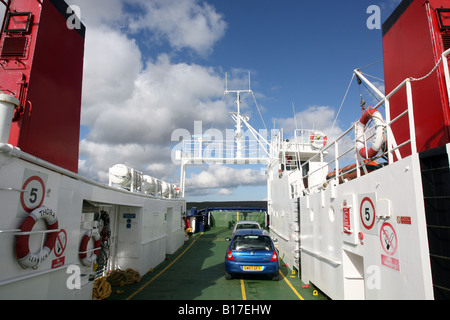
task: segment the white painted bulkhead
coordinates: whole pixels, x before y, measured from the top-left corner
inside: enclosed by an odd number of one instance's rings
[[[183,217],[185,213],[185,199],[158,198],[148,195],[121,190],[92,182],[73,174],[69,176],[49,169],[0,152],[0,250],[2,257],[0,261],[0,299],[92,299],[92,289],[93,281],[88,281],[88,275],[93,273],[92,268],[83,266],[79,260],[80,241],[86,230],[95,225],[90,214],[82,214],[84,200],[110,213],[111,222],[111,249],[110,268],[131,268],[144,274],[164,260],[166,254],[171,254],[183,244],[185,237]],[[57,241],[64,243],[51,251],[50,255],[34,269],[30,268],[24,269],[17,262],[15,253],[16,237],[21,225],[28,214],[24,209],[24,205],[30,205],[30,201],[52,209],[56,212],[60,231]],[[70,266],[78,266],[81,271],[81,288],[69,288],[71,280],[75,273],[70,272]],[[31,235],[29,241],[30,251],[39,251],[42,240],[42,233]],[[45,223],[39,219],[33,228],[33,232],[46,229]],[[35,177],[43,182],[36,184]],[[93,244],[89,243],[88,250],[93,248]]]
[[[269,221],[269,228],[272,238],[276,238],[276,246],[279,250],[280,254],[280,259],[291,267],[294,266],[298,269],[298,263],[299,251],[298,238],[299,234],[295,200],[290,197],[288,178],[288,175],[279,174],[277,167],[275,166],[270,169],[268,180],[269,187],[268,188],[270,194],[268,203]]]
[[[301,269],[301,277],[304,282],[311,282],[332,299],[433,299],[433,294],[423,196],[422,192],[419,159],[415,154],[369,174],[337,186],[330,185],[324,190],[300,197]],[[372,199],[374,213],[373,226],[364,219],[366,212],[368,217],[373,213],[369,208],[367,213],[362,205],[366,198]]]

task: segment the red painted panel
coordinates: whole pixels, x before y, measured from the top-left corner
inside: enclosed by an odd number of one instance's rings
[[[387,94],[394,89],[404,80],[409,77],[421,78],[428,74],[434,67],[443,51],[441,32],[438,27],[435,8],[446,6],[450,9],[450,0],[436,0],[428,2],[421,0],[405,0],[386,22],[383,27],[383,42],[385,77],[385,89]],[[442,66],[422,81],[412,82],[412,87],[417,148],[419,152],[439,146],[450,142],[450,116]],[[408,118],[404,117],[392,126],[397,145],[409,139],[409,131]],[[406,90],[404,89],[390,100],[391,114],[391,120],[397,116],[406,109]],[[408,144],[400,149],[402,156],[407,156],[412,152]]]
[[[27,37],[27,46],[25,56],[17,58],[0,56],[0,63],[7,67],[0,71],[0,87],[14,93],[18,97],[20,96],[23,113],[19,120],[13,123],[9,142],[26,152],[74,172],[78,172],[78,157],[81,99],[84,46],[84,35],[79,30],[66,28],[66,15],[67,4],[62,0],[44,0],[41,6],[38,1],[20,0],[13,0],[9,11],[26,12],[32,12],[32,23],[29,33],[2,32],[2,38],[11,37]],[[23,85],[17,82],[20,77],[24,78]],[[20,18],[18,25],[22,26],[24,17]]]

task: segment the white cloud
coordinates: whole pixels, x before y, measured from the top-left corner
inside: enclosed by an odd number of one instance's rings
[[[194,121],[202,121],[203,132],[213,127],[222,130],[233,127],[228,114],[230,108],[235,108],[233,98],[222,100],[224,89],[224,75],[222,70],[196,64],[172,61],[170,52],[160,52],[157,56],[149,57],[143,54],[148,36],[151,40],[166,41],[175,50],[186,48],[202,56],[209,54],[217,41],[225,34],[226,23],[211,5],[195,0],[73,0],[72,4],[80,6],[82,19],[86,26],[85,64],[83,90],[82,125],[88,128],[88,132],[80,143],[79,171],[82,175],[106,183],[108,179],[108,169],[115,164],[122,163],[152,176],[177,183],[179,178],[179,166],[173,164],[171,158],[172,147],[179,141],[171,141],[172,134],[178,127],[193,134]],[[266,178],[260,170],[233,168],[214,164],[203,172],[191,174],[187,181],[187,192],[202,194],[215,193],[222,195],[231,195],[238,186],[258,186],[266,184]],[[233,70],[230,85],[247,82],[247,73]],[[137,14],[137,6],[143,9]]]
[[[208,123],[212,122],[220,108],[225,112],[226,106],[216,103],[222,92],[223,81],[212,69],[196,65],[190,65],[182,63],[172,64],[166,55],[161,55],[155,63],[148,62],[146,67],[132,79],[131,88],[124,93],[120,93],[115,97],[116,103],[111,103],[103,108],[95,108],[98,112],[90,123],[92,126],[88,138],[107,143],[147,143],[168,144],[171,140],[171,134],[175,129],[193,125],[194,120],[202,120]]]
[[[85,48],[82,113],[82,124],[92,127],[99,116],[111,110],[123,110],[123,105],[130,97],[134,90],[135,85],[134,83],[142,69],[141,54],[135,40],[131,39],[117,31],[103,27],[92,28],[86,33]]]
[[[292,139],[294,130],[296,129],[296,122],[298,129],[315,130],[323,132],[327,137],[328,144],[335,141],[344,132],[339,125],[339,120],[335,124],[336,113],[333,107],[325,106],[310,106],[302,111],[296,113],[296,121],[294,117],[288,118],[282,118],[272,119],[275,121],[277,128],[283,128],[284,138]],[[354,147],[354,138],[353,131],[349,131],[351,132],[338,142],[339,148],[339,153],[342,154],[349,149]],[[327,150],[327,154],[324,158],[326,162],[334,160],[335,152],[335,148],[332,147]],[[354,161],[354,153],[349,152],[346,157],[340,159],[341,163]],[[309,139],[309,133],[307,133],[306,139]]]
[[[232,195],[233,193],[233,189],[225,188],[221,188],[218,192],[219,195]]]
[[[230,193],[231,190],[239,186],[256,186],[265,185],[267,177],[259,170],[253,169],[239,169],[217,164],[215,165],[210,165],[207,171],[203,171],[197,174],[192,173],[186,183],[188,189],[198,190],[199,189],[210,189],[214,188],[219,190],[223,194]]]
[[[147,29],[151,30],[158,36],[166,38],[172,47],[178,50],[186,47],[191,49],[203,56],[208,55],[217,41],[222,38],[225,32],[227,25],[222,16],[210,5],[205,2],[200,4],[198,0],[130,0],[128,1],[139,5],[144,9],[144,13],[134,18],[130,24],[130,30],[137,32]]]
[[[214,8],[206,4],[201,5],[195,0],[172,1],[108,0],[87,1],[83,0],[73,0],[70,4],[79,5],[81,12],[81,19],[86,26],[82,116],[81,124],[88,128],[89,132],[80,143],[80,153],[79,170],[80,174],[106,183],[108,168],[119,162],[156,177],[171,180],[178,179],[178,168],[171,163],[172,132],[178,128],[192,129],[195,120],[223,127],[228,115],[227,105],[219,102],[224,88],[224,78],[215,69],[195,64],[181,63],[173,63],[168,54],[161,53],[156,57],[144,57],[140,47],[144,37],[137,31],[145,33],[146,29],[168,38],[169,42],[177,49],[186,46],[204,55],[224,33],[225,24],[221,16],[215,12]],[[136,26],[136,12],[132,15],[126,5],[139,5],[145,8],[144,14],[146,19],[156,14],[161,14],[158,24]],[[203,42],[194,39],[187,33],[182,34],[176,25],[181,20],[184,28],[190,28]],[[176,19],[170,18],[170,13],[174,13]]]
[[[286,134],[290,134],[292,132],[296,129],[312,129],[322,131],[328,135],[336,137],[341,131],[340,129],[335,127],[332,133],[326,131],[331,128],[335,119],[336,114],[334,108],[327,106],[309,106],[308,108],[295,114],[295,119],[294,117],[288,118],[280,118],[272,119],[275,123],[278,128],[282,128]]]

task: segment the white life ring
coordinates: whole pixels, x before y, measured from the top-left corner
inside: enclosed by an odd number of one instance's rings
[[[316,131],[318,132],[313,132],[310,137],[310,142],[312,145],[314,147],[318,149],[326,146],[327,142],[327,137],[324,133],[320,132]]]
[[[359,121],[356,124],[355,130],[356,144],[356,149],[360,156],[366,159],[370,159],[376,156],[384,142],[385,139],[384,134],[384,123],[383,118],[380,112],[373,108],[369,108],[361,117]],[[375,126],[375,138],[371,146],[366,150],[364,140],[364,134],[365,128],[370,119],[373,119]]]
[[[98,231],[98,229],[93,229],[92,232],[89,232],[85,234],[82,238],[80,243],[79,256],[81,261],[83,265],[87,266],[91,266],[95,262],[100,250],[101,244],[101,237]],[[88,242],[89,242],[92,237],[94,240],[94,250],[91,255],[88,256],[87,251]]]
[[[21,235],[17,236],[16,247],[16,252],[17,260],[21,267],[25,269],[30,267],[35,268],[43,261],[47,258],[53,249],[57,235],[57,231],[48,233],[42,249],[34,253],[30,252],[29,245],[29,240],[30,234]],[[23,222],[21,228],[20,227],[21,232],[30,232],[38,219],[44,219],[47,225],[47,230],[58,230],[58,220],[56,214],[52,209],[42,206],[32,211]]]

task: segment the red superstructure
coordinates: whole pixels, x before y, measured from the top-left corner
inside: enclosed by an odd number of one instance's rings
[[[424,80],[412,82],[412,87],[417,151],[422,152],[446,144],[450,142],[450,113],[443,68],[441,63],[433,73],[428,74],[438,62],[443,52],[450,48],[450,0],[404,0],[383,25],[383,42],[385,77],[385,93],[393,91],[404,79],[411,77],[418,79],[427,76]],[[407,105],[406,94],[404,90],[395,94],[390,100],[390,116],[392,120],[405,110]],[[391,126],[398,145],[409,139],[409,127],[407,117],[403,117]],[[411,155],[411,145],[407,144],[399,149],[403,157]]]
[[[6,7],[6,11],[0,39],[0,90],[6,93],[15,95],[21,102],[20,107],[16,108],[10,134],[9,143],[30,154],[74,172],[78,172],[78,158],[84,43],[85,28],[81,23],[77,26],[70,23],[74,19],[72,11],[64,0],[20,0],[8,1],[0,0]]]

